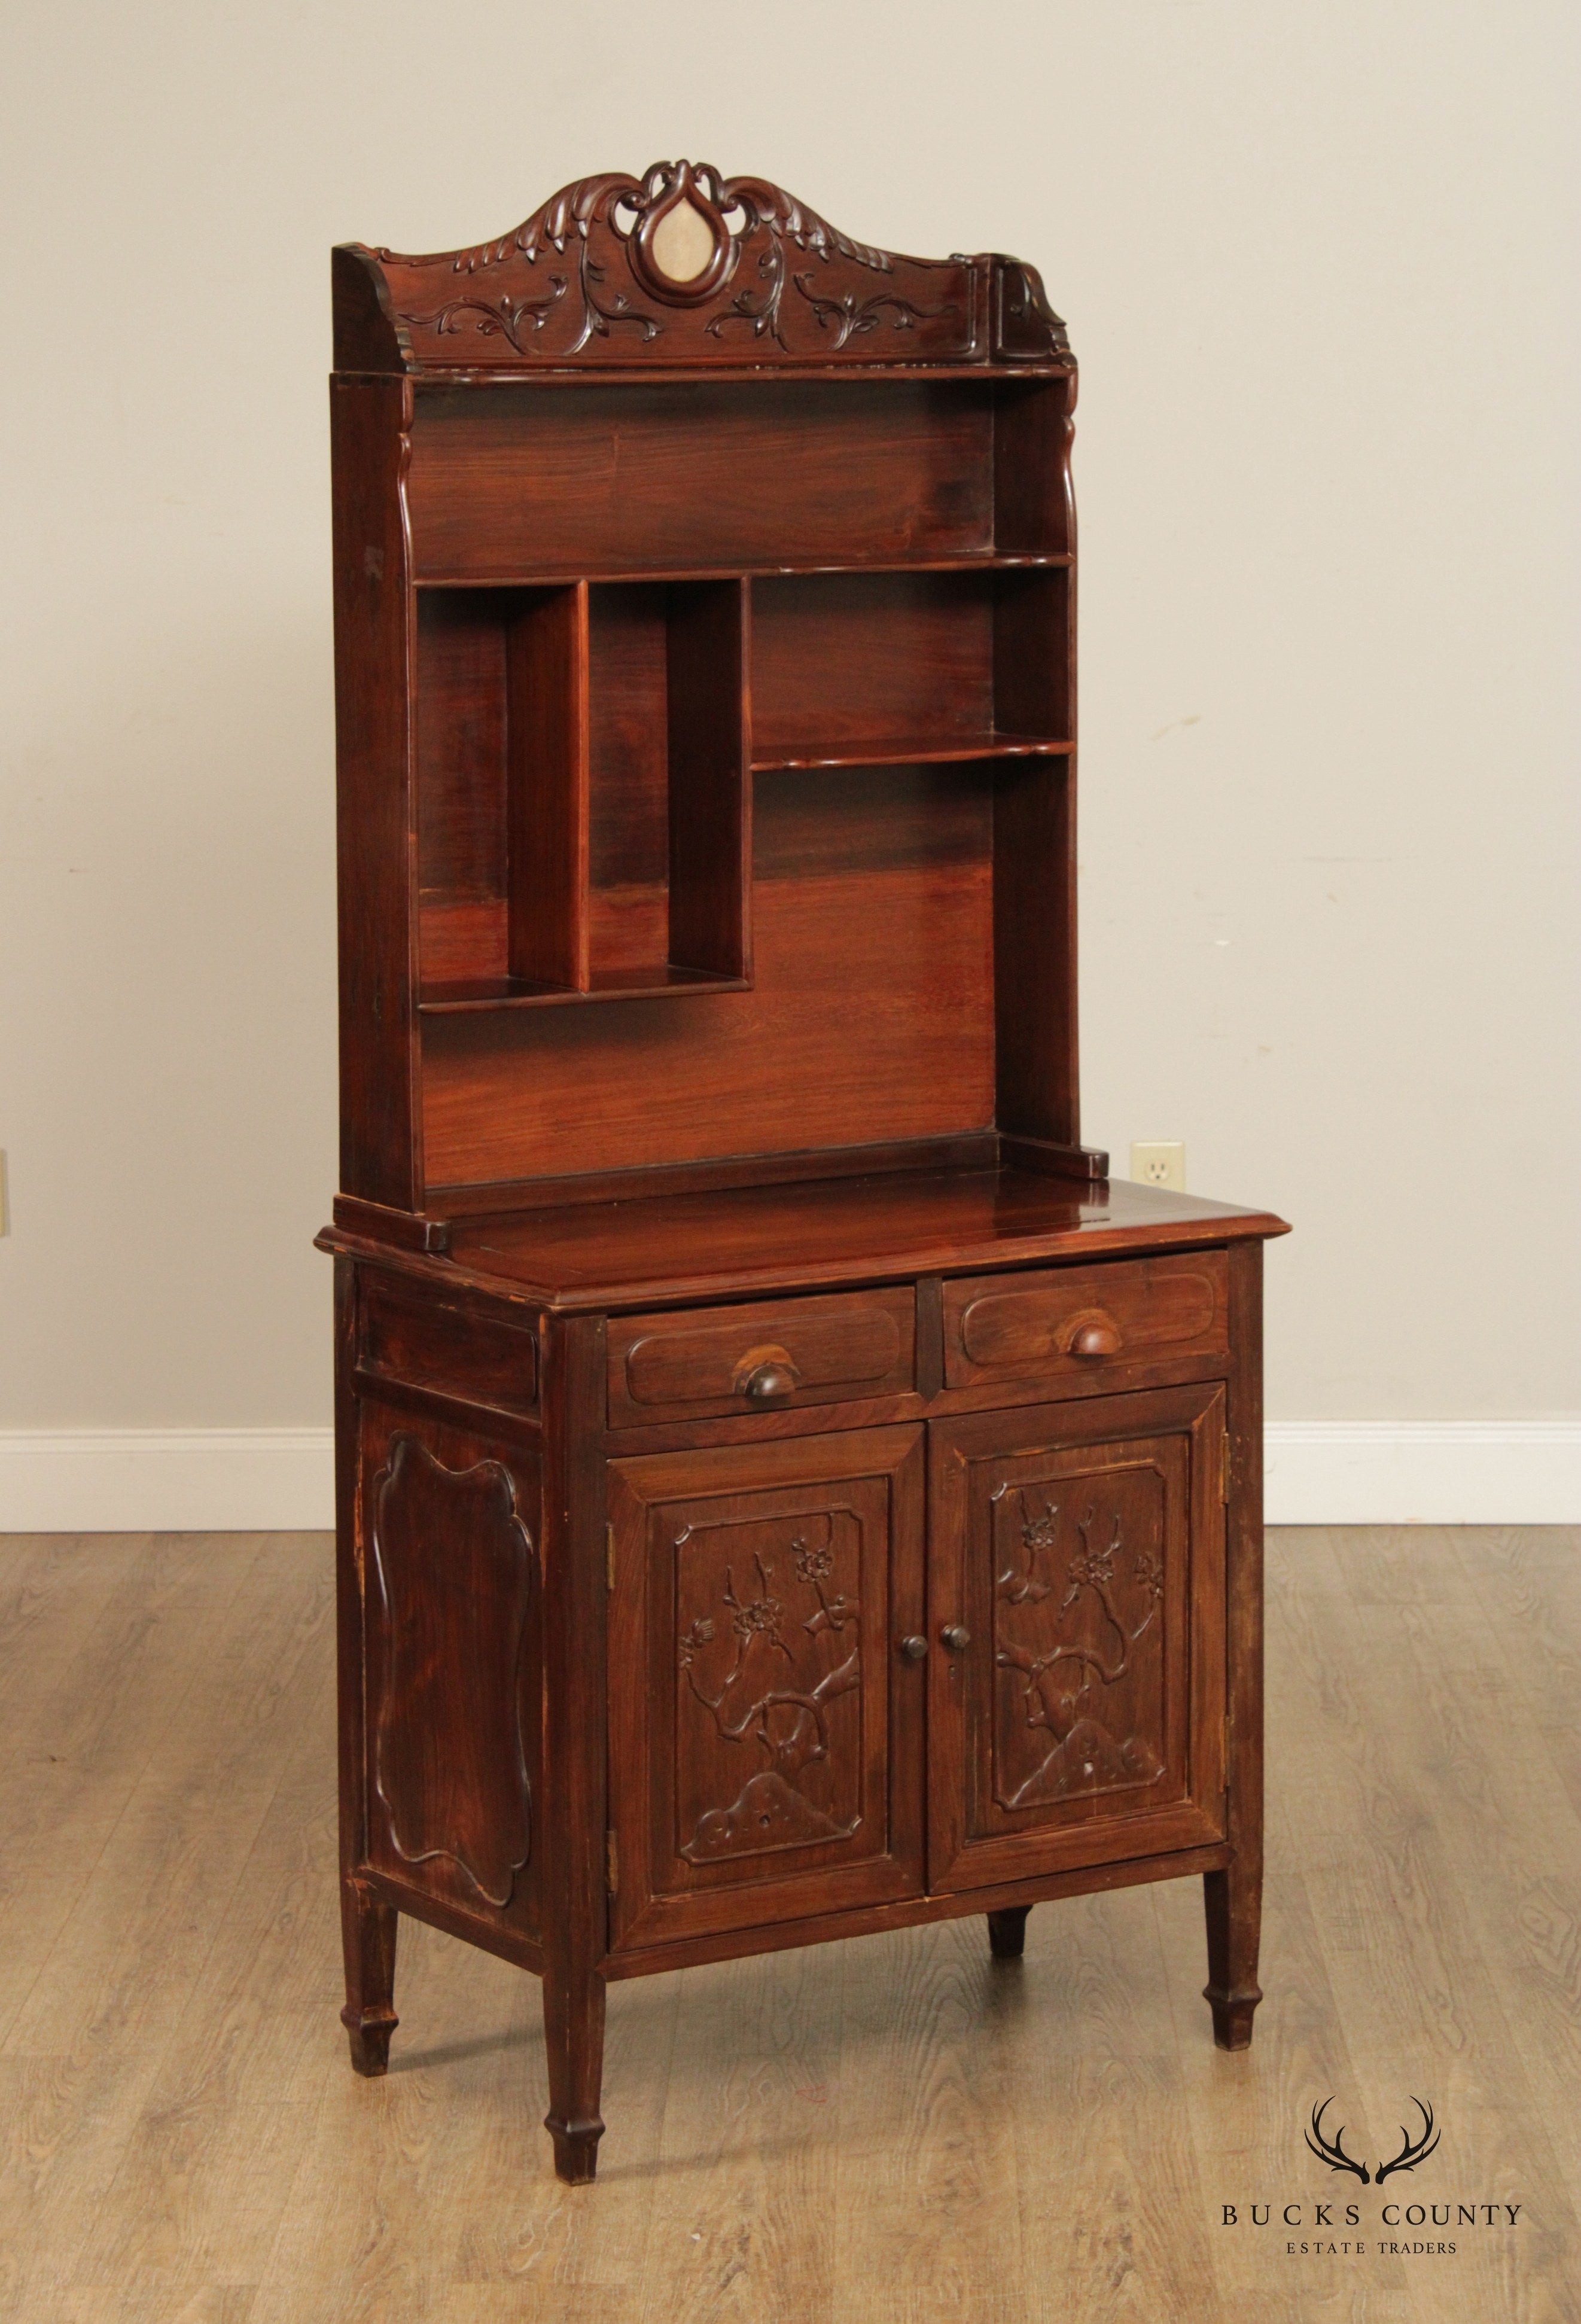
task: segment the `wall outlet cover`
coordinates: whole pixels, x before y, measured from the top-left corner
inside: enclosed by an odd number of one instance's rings
[[[1183,1141],[1142,1141],[1131,1145],[1130,1177],[1133,1182],[1182,1192],[1186,1190],[1185,1145]]]

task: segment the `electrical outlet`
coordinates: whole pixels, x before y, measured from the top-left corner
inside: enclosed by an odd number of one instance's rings
[[[1182,1141],[1133,1142],[1131,1148],[1130,1176],[1133,1181],[1145,1185],[1183,1192],[1186,1188],[1185,1146]]]

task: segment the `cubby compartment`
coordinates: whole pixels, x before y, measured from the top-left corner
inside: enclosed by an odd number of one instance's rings
[[[752,764],[760,770],[1060,754],[1071,748],[1069,575],[1064,567],[986,570],[822,574],[756,578],[751,585]]]
[[[419,594],[416,664],[421,1001],[425,1013],[741,987],[749,976],[746,870],[750,844],[744,721],[742,584],[730,581],[426,590]]]

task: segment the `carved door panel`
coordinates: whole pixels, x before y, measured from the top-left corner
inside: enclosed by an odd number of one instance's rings
[[[1216,1386],[1087,1399],[935,1425],[931,1441],[929,1886],[954,1890],[1218,1840],[1224,1833],[1224,1389]]]
[[[364,1403],[360,1524],[366,1692],[362,1784],[367,1862],[392,1877],[475,1914],[503,1917],[530,1931],[537,1926],[533,1854],[541,1652],[536,1526],[539,1492],[538,1455],[523,1447],[495,1445],[467,1430],[390,1411]]]
[[[654,1942],[908,1896],[921,1890],[924,1666],[900,1652],[900,1638],[921,1631],[923,1577],[923,1442],[920,1427],[900,1426],[617,1462],[611,1464],[610,1793],[615,1855],[611,1941],[618,1946]]]

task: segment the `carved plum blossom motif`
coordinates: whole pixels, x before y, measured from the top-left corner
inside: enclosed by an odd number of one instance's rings
[[[760,1552],[753,1554],[758,1585],[755,1594],[742,1594],[734,1566],[726,1565],[719,1599],[729,1612],[733,1654],[726,1665],[708,1651],[721,1641],[720,1625],[709,1615],[696,1617],[678,1637],[678,1664],[688,1689],[724,1742],[755,1745],[768,1763],[749,1776],[731,1805],[704,1811],[680,1852],[693,1862],[850,1836],[861,1821],[859,1814],[840,1821],[809,1797],[805,1784],[809,1771],[829,1758],[829,1706],[861,1687],[860,1646],[855,1642],[826,1669],[816,1643],[826,1634],[840,1634],[859,1621],[858,1600],[826,1589],[837,1565],[832,1524],[828,1539],[818,1540],[798,1532],[788,1545],[797,1584],[818,1602],[788,1635],[786,1601],[775,1592],[775,1564]]]
[[[1116,1689],[1133,1670],[1132,1649],[1155,1622],[1161,1599],[1164,1570],[1151,1543],[1135,1552],[1123,1600],[1115,1568],[1123,1550],[1124,1520],[1118,1507],[1107,1513],[1108,1539],[1102,1539],[1095,1501],[1073,1522],[1077,1542],[1066,1552],[1064,1592],[1031,1632],[1007,1618],[1006,1609],[1041,1609],[1059,1588],[1040,1568],[1053,1558],[1060,1535],[1060,1505],[1050,1499],[1034,1512],[1023,1489],[1016,1488],[1022,1519],[1016,1529],[1025,1563],[1009,1564],[995,1578],[994,1660],[999,1670],[1015,1674],[1021,1729],[1044,1733],[1049,1740],[1030,1772],[1007,1780],[1002,1766],[995,1775],[1002,1805],[1020,1807],[1105,1785],[1157,1781],[1163,1765],[1150,1741],[1140,1733],[1116,1733],[1095,1708],[1095,1689]],[[996,1520],[1009,1513],[1009,1489],[996,1499]],[[1126,1702],[1121,1712],[1124,1726],[1134,1725],[1135,1702]]]

